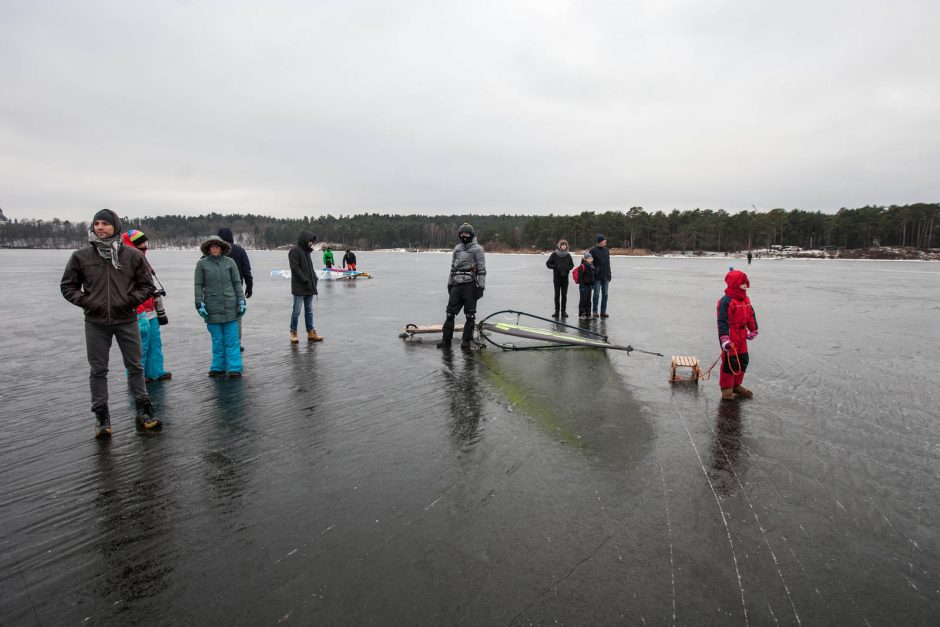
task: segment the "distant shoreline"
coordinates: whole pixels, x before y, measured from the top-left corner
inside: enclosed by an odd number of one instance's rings
[[[776,261],[792,259],[846,260],[940,261],[940,249],[931,249],[924,251],[919,249],[895,247],[879,247],[862,249],[845,249],[833,251],[805,250],[793,253],[783,253],[762,249],[752,251],[752,261]],[[637,257],[691,259],[747,259],[747,252],[724,253],[709,251],[651,253],[647,251],[633,251],[613,248],[611,252],[611,257]],[[428,248],[416,249],[394,248],[368,250],[356,249],[360,253],[378,252],[387,253],[450,253],[452,248]],[[548,256],[552,251],[547,250],[506,250],[487,250],[491,254]],[[0,250],[74,250],[78,247],[7,247]],[[155,250],[179,250],[198,251],[199,247],[170,247],[150,246]],[[267,249],[246,248],[251,252],[286,252],[287,248]],[[572,256],[579,257],[581,252],[572,250]]]

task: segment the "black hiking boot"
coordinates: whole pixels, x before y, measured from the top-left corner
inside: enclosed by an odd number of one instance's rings
[[[106,405],[94,410],[96,419],[95,428],[95,439],[103,439],[110,438],[112,434],[109,409]]]
[[[157,431],[162,429],[162,422],[154,416],[151,404],[149,398],[136,400],[136,425],[138,430],[150,432]]]
[[[472,345],[470,341],[465,340],[461,342],[461,349],[465,351],[469,351],[472,350]]]
[[[442,341],[438,343],[437,343],[436,347],[439,349],[450,349],[452,344],[451,341]]]

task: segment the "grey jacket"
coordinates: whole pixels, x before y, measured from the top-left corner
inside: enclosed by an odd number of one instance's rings
[[[479,288],[485,289],[486,273],[485,253],[483,247],[477,243],[476,236],[467,244],[459,243],[453,250],[450,276],[448,282],[448,287],[457,284],[474,281]]]
[[[117,270],[110,261],[101,257],[92,244],[73,253],[68,262],[60,283],[61,292],[68,301],[83,308],[86,321],[101,324],[123,324],[137,320],[136,308],[153,295],[155,290],[149,266],[141,253],[135,249],[125,246],[119,248],[118,261],[123,269]]]
[[[222,323],[238,320],[238,302],[244,300],[241,278],[236,262],[223,254],[218,256],[208,255],[199,260],[196,265],[194,278],[195,296],[195,304],[197,308],[200,302],[204,303],[209,316],[206,322],[213,323]]]

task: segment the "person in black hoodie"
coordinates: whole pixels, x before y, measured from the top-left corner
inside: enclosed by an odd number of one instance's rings
[[[296,244],[291,248],[288,254],[291,277],[291,289],[293,296],[293,305],[290,329],[290,343],[298,344],[297,327],[301,306],[305,309],[305,322],[308,342],[321,342],[324,338],[318,335],[314,327],[313,310],[312,306],[313,296],[317,294],[317,283],[318,279],[310,255],[317,237],[308,231],[301,231]]]
[[[546,267],[553,269],[554,293],[554,312],[552,317],[558,319],[559,315],[564,318],[568,317],[566,310],[568,283],[568,275],[575,265],[568,250],[568,243],[566,239],[561,239],[557,242],[555,251],[551,254],[546,262]]]
[[[231,229],[227,227],[221,227],[216,234],[231,246],[227,256],[235,260],[244,288],[244,295],[247,300],[252,296],[253,286],[253,280],[249,258],[244,248],[234,242],[233,234]],[[240,351],[245,350],[241,345],[242,329],[242,317],[238,317],[238,323]]]

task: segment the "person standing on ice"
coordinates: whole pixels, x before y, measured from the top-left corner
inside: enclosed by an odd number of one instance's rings
[[[486,272],[485,255],[483,247],[476,241],[475,231],[470,224],[465,223],[458,228],[459,243],[453,250],[451,268],[447,286],[449,296],[446,311],[446,317],[443,327],[443,339],[436,347],[444,349],[450,348],[455,326],[455,316],[463,309],[466,318],[463,331],[461,346],[465,350],[470,349],[473,336],[477,301],[482,298],[485,290]]]
[[[331,246],[326,246],[322,254],[322,258],[324,267],[329,269],[332,268],[334,261],[334,255],[330,247]]]
[[[251,271],[250,261],[246,251],[242,246],[234,242],[234,238],[232,230],[227,227],[220,227],[217,233],[218,236],[230,245],[230,250],[227,255],[235,261],[243,284],[244,292],[244,296],[246,300],[251,298],[253,291],[253,277]],[[238,318],[238,328],[240,351],[245,349],[241,346],[242,330],[242,318]]]
[[[606,236],[599,233],[596,237],[596,246],[590,250],[593,259],[595,272],[595,283],[593,287],[592,304],[593,318],[607,318],[608,288],[612,277],[609,251]]]
[[[235,261],[226,255],[230,249],[229,244],[213,234],[200,247],[204,256],[197,262],[194,277],[194,290],[196,311],[206,322],[211,339],[212,358],[208,375],[213,378],[228,375],[229,378],[241,378],[243,366],[238,337],[238,319],[245,314],[247,307],[242,287],[242,282]]]
[[[554,296],[554,312],[552,317],[556,319],[560,317],[565,318],[569,317],[566,311],[569,272],[574,268],[574,262],[568,250],[568,243],[566,239],[561,239],[557,242],[555,251],[551,254],[546,262],[546,267],[553,270]]]
[[[102,209],[95,214],[88,235],[89,246],[74,252],[69,259],[60,283],[61,292],[68,301],[84,310],[86,351],[90,369],[91,408],[96,417],[95,438],[111,438],[112,429],[108,404],[108,368],[112,340],[117,339],[127,373],[128,386],[136,404],[136,426],[141,431],[155,431],[162,428],[162,422],[154,416],[145,381],[140,338],[136,308],[155,293],[150,269],[142,254],[132,247],[122,245],[119,215],[109,209]]]
[[[293,306],[290,324],[290,343],[298,344],[297,327],[302,306],[305,312],[305,322],[308,342],[318,342],[323,341],[323,337],[318,335],[314,326],[313,307],[313,296],[318,295],[317,286],[318,279],[310,256],[316,240],[316,235],[307,231],[301,231],[296,244],[291,248],[288,254],[291,277],[291,289],[293,297]]]
[[[593,258],[590,251],[584,251],[580,266],[572,276],[575,276],[575,281],[579,286],[579,319],[591,319],[591,304],[592,292],[595,282],[595,269],[593,265]]]
[[[344,270],[349,269],[347,270],[356,271],[357,269],[357,259],[355,254],[349,248],[345,248],[345,253],[342,259],[342,266]]]
[[[719,378],[722,400],[734,400],[735,395],[744,398],[753,398],[753,393],[742,385],[749,360],[747,341],[755,339],[758,334],[758,327],[754,310],[746,291],[750,286],[748,277],[745,273],[732,267],[725,278],[726,287],[724,296],[720,298],[717,304],[717,329],[722,352],[722,365]]]
[[[149,298],[137,308],[138,321],[142,350],[142,361],[146,381],[160,381],[172,379],[172,374],[165,370],[160,325],[158,318],[156,298],[162,297],[166,293],[161,289],[155,297]],[[132,229],[122,234],[122,240],[126,246],[137,248],[145,257],[149,246],[147,236],[140,230]],[[151,265],[146,261],[151,273],[156,276]]]

